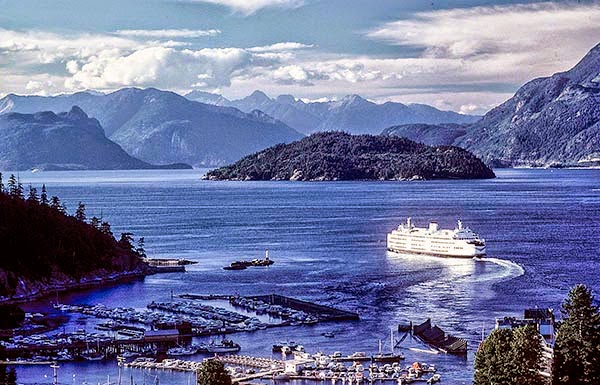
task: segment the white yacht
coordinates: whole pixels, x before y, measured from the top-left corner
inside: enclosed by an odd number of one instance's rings
[[[451,230],[447,229],[439,229],[437,222],[430,222],[429,227],[425,228],[415,227],[408,217],[406,223],[399,225],[398,228],[387,234],[387,247],[388,251],[405,254],[421,254],[445,257],[464,258],[482,257],[486,255],[486,249],[485,240],[481,238],[468,227],[465,228],[459,219],[456,229]]]

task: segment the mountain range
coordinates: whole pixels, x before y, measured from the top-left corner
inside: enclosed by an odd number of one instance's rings
[[[260,110],[304,134],[325,131],[342,131],[354,134],[361,134],[365,133],[376,134],[380,133],[382,129],[392,126],[413,123],[426,123],[430,124],[449,123],[465,124],[477,121],[481,117],[470,115],[465,115],[450,111],[443,111],[424,104],[406,104],[391,102],[379,104],[367,100],[358,95],[349,95],[337,101],[317,102],[305,102],[291,95],[281,95],[275,98],[271,98],[261,91],[255,91],[250,95],[242,99],[230,100],[220,95],[197,91],[186,94],[188,99],[214,105],[234,107],[242,111],[249,112],[255,110]]]
[[[152,165],[130,156],[118,145],[108,139],[98,121],[89,117],[78,107],[73,107],[70,111],[57,114],[50,111],[31,114],[11,113],[0,116],[0,169],[17,170],[34,168],[59,170],[64,169],[142,169],[153,168]]]
[[[453,145],[465,148],[495,167],[530,166],[563,166],[595,164],[600,162],[600,45],[597,45],[571,70],[530,81],[521,87],[512,98],[480,117],[439,110],[427,105],[392,103],[377,104],[354,94],[336,101],[320,102],[305,102],[290,95],[281,95],[272,99],[259,90],[240,100],[230,100],[220,95],[197,91],[182,96],[172,92],[153,89],[126,88],[107,94],[84,92],[49,97],[8,95],[0,100],[0,116],[12,113],[34,114],[35,117],[3,119],[5,133],[0,147],[6,151],[2,156],[3,165],[15,164],[8,156],[15,139],[7,134],[9,121],[29,133],[27,124],[40,125],[35,116],[52,119],[44,114],[36,115],[41,111],[52,111],[57,114],[77,106],[98,121],[108,139],[118,144],[130,155],[146,163],[161,164],[181,162],[198,166],[219,166],[279,143],[290,143],[316,131],[344,131],[350,133],[380,133],[401,136],[430,145]],[[49,156],[47,161],[36,159],[38,163],[54,163],[55,159]],[[81,132],[88,132],[87,122]],[[22,165],[27,156],[20,155]]]
[[[301,138],[301,134],[279,121],[268,116],[259,110],[245,113],[234,108],[209,105],[189,100],[175,93],[151,88],[147,89],[126,88],[106,95],[97,93],[83,92],[48,97],[40,96],[21,96],[10,94],[0,100],[0,114],[5,114],[10,112],[33,113],[40,111],[52,111],[56,113],[69,110],[76,105],[98,120],[108,138],[118,144],[131,155],[149,163],[162,164],[181,162],[198,166],[207,166],[218,165],[237,160],[241,157],[278,143],[288,142]]]

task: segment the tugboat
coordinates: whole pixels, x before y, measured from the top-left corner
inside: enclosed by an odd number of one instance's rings
[[[230,263],[230,266],[227,266],[222,269],[226,270],[243,270],[247,269],[248,266],[247,265],[244,261],[238,261]]]

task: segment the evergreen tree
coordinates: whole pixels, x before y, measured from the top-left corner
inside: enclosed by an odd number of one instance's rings
[[[231,385],[232,383],[230,375],[226,371],[224,364],[219,361],[210,359],[203,361],[197,373],[197,385]]]
[[[480,346],[475,358],[475,364],[474,385],[483,385],[500,384],[504,385],[515,384],[515,371],[514,362],[511,356],[511,344],[513,337],[513,331],[510,329],[494,329]]]
[[[90,225],[96,229],[99,229],[100,227],[100,219],[98,218],[99,217],[93,216],[90,221]]]
[[[534,325],[527,325],[513,330],[513,338],[511,346],[511,359],[513,360],[516,379],[520,385],[539,385],[544,383],[544,380],[540,374],[540,372],[543,368],[542,356],[544,340]]]
[[[121,236],[118,242],[121,247],[126,250],[133,250],[133,234],[128,232],[124,232],[126,233],[121,233]]]
[[[51,207],[58,211],[62,213],[66,213],[65,205],[61,204],[60,200],[58,196],[52,196],[50,202],[50,207]]]
[[[22,199],[23,197],[23,189],[22,185],[17,179],[14,174],[11,174],[8,184],[8,191],[9,195],[13,198],[18,198]]]
[[[600,314],[598,306],[594,306],[594,300],[591,290],[584,285],[578,285],[571,289],[567,298],[563,304],[563,321],[558,331],[554,351],[553,378],[553,385],[587,385],[600,384]]]
[[[2,174],[0,171],[0,193],[4,192],[4,186],[3,181]]]
[[[137,243],[136,253],[142,258],[146,258],[147,254],[146,256],[144,245],[145,247],[145,242],[144,237],[140,237]]]
[[[37,189],[36,188],[29,185],[29,192],[27,197],[27,201],[32,202],[38,203]]]
[[[100,226],[100,230],[102,233],[110,236],[113,237],[113,233],[112,233],[110,224],[108,222],[104,221],[103,221]]]
[[[42,187],[40,196],[40,200],[39,200],[42,205],[48,205],[49,201],[48,198],[45,184],[43,184]]]
[[[80,201],[78,204],[78,206],[75,213],[75,218],[80,221],[82,222],[86,222],[85,205]]]

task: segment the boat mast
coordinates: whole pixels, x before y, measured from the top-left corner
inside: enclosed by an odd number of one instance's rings
[[[392,326],[390,329],[390,336],[391,350],[392,356],[394,353],[394,331]]]

